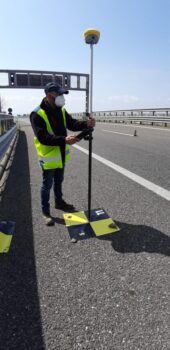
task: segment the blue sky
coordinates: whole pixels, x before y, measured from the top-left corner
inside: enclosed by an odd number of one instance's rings
[[[101,34],[99,43],[94,46],[94,74],[93,97],[93,110],[106,110],[136,108],[143,108],[170,107],[170,0],[88,0],[84,1],[72,0],[59,1],[55,0],[0,0],[0,30],[1,36],[0,69],[18,69],[54,71],[62,71],[84,73],[90,73],[90,47],[85,44],[82,34],[86,28],[96,28]],[[15,114],[30,113],[39,103],[44,96],[43,90],[1,89],[0,94],[5,102],[4,109],[12,107]],[[85,94],[81,92],[71,92],[66,98],[66,109],[71,112],[85,111]]]

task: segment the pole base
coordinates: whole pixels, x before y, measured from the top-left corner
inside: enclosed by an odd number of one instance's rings
[[[78,241],[88,239],[93,237],[97,237],[105,235],[112,234],[120,230],[116,223],[111,219],[103,208],[98,208],[90,211],[90,220],[89,222],[88,215],[88,211],[82,211],[71,213],[67,213],[63,214],[64,220],[70,236],[71,240],[74,239]]]

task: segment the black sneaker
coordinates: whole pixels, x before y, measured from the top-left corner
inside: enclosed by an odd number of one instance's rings
[[[74,210],[74,206],[71,204],[66,203],[63,199],[60,201],[55,203],[55,208],[61,210],[65,211],[70,210]]]

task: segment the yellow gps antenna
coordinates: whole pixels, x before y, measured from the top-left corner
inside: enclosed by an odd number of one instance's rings
[[[86,44],[89,44],[91,49],[91,53],[90,70],[90,111],[89,109],[90,116],[92,116],[93,106],[93,45],[98,43],[100,37],[100,33],[98,30],[94,29],[86,29],[83,34]],[[89,135],[89,168],[88,175],[89,173],[88,180],[88,217],[90,221],[91,205],[91,186],[92,166],[92,131]]]
[[[98,30],[94,29],[86,29],[83,34],[86,44],[89,44],[91,49],[91,54],[90,71],[90,110],[90,114],[92,113],[92,109],[93,95],[93,45],[98,43],[100,36],[100,32]]]
[[[83,34],[85,41],[88,44],[97,44],[97,43],[99,40],[100,36],[100,32],[98,30],[90,28],[90,29],[85,30]]]

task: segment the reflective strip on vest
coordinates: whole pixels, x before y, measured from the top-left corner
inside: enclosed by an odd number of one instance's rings
[[[61,156],[55,157],[40,157],[39,155],[39,160],[41,160],[45,162],[49,162],[56,161],[56,162],[61,161]]]

